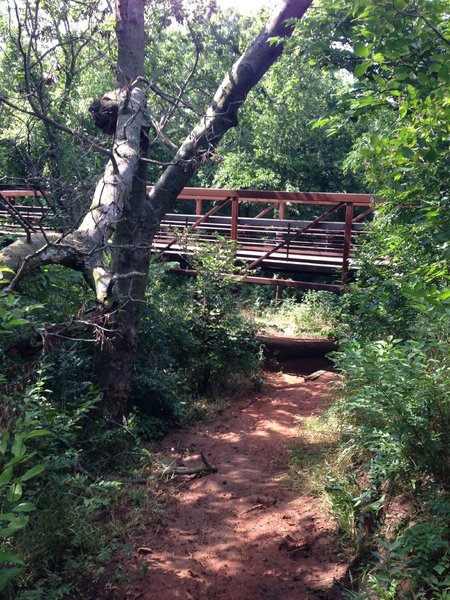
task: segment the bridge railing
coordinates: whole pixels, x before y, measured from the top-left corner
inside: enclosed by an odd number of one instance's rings
[[[51,213],[51,209],[46,206],[41,192],[35,190],[21,189],[0,189],[0,235],[15,237],[18,236],[25,236],[29,239],[32,233],[46,228],[45,223],[47,216]]]
[[[279,192],[269,191],[185,188],[178,198],[179,203],[195,202],[195,215],[186,213],[166,215],[159,234],[155,239],[155,247],[161,252],[167,254],[181,253],[180,241],[175,232],[182,230],[191,235],[191,251],[186,243],[183,252],[188,253],[193,250],[196,241],[214,242],[214,234],[218,233],[238,243],[237,259],[245,264],[245,270],[250,271],[260,266],[280,270],[297,270],[323,272],[341,270],[341,280],[344,284],[348,277],[352,252],[358,244],[358,237],[364,233],[363,219],[373,210],[373,196],[366,194],[354,194],[311,192]],[[317,206],[318,215],[309,221],[287,218],[289,207],[296,205]],[[240,217],[240,206],[245,203],[247,207],[252,204],[261,208],[254,217]],[[326,221],[338,212],[344,213],[343,221]],[[226,207],[230,215],[220,217],[217,213]],[[204,213],[205,204],[214,206]],[[278,218],[268,218],[271,212],[276,214]]]
[[[178,198],[178,207],[186,203],[186,210],[179,213],[168,214],[162,222],[160,231],[154,241],[154,249],[164,254],[180,256],[194,252],[199,241],[217,243],[217,233],[236,242],[238,246],[236,257],[247,280],[253,280],[249,273],[257,267],[279,271],[310,271],[320,273],[335,273],[340,270],[342,284],[347,281],[353,251],[358,246],[360,237],[365,231],[363,222],[373,209],[373,197],[367,194],[354,194],[311,192],[288,192],[193,188],[185,188]],[[0,190],[0,234],[30,236],[32,232],[45,228],[45,220],[51,212],[37,190]],[[309,220],[287,217],[291,207],[297,205],[316,207],[318,215]],[[244,203],[247,208],[254,204],[255,217],[241,216],[241,207]],[[328,220],[338,214],[343,214],[342,220]],[[180,244],[180,230],[188,243]],[[217,214],[225,209],[230,213],[224,216]],[[187,213],[189,201],[192,209]]]

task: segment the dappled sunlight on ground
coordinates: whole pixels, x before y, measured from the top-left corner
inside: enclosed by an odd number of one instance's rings
[[[326,398],[334,377],[327,363],[316,360],[309,365],[284,373],[270,373],[261,392],[234,405],[213,422],[200,424],[191,431],[173,431],[162,442],[160,454],[180,465],[198,465],[200,451],[218,468],[218,473],[198,478],[193,477],[177,478],[163,485],[172,486],[177,498],[167,514],[163,528],[149,530],[136,541],[136,549],[124,564],[127,582],[119,591],[119,597],[147,600],[301,600],[340,597],[336,582],[345,574],[346,566],[337,553],[333,540],[334,524],[328,516],[320,512],[315,497],[301,496],[286,476],[289,444],[298,436],[298,421],[318,414],[327,404]],[[320,369],[324,371],[315,381],[305,381],[304,376]],[[146,548],[145,553],[139,552],[139,546]]]

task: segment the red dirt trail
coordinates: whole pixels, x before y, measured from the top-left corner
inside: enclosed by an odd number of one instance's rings
[[[161,451],[171,454],[178,464],[191,465],[199,463],[200,450],[218,469],[218,473],[199,477],[178,477],[166,485],[172,486],[174,504],[169,510],[165,527],[148,531],[140,538],[136,550],[123,567],[128,581],[117,597],[136,600],[279,600],[340,599],[338,580],[344,576],[347,566],[339,557],[332,534],[336,525],[319,507],[317,500],[294,488],[286,476],[288,456],[286,448],[298,437],[298,420],[316,415],[326,407],[328,393],[335,377],[326,360],[299,360],[284,369],[284,373],[268,373],[262,390],[233,405],[212,422],[199,424],[192,430],[172,432],[162,440]],[[301,377],[320,370],[324,371],[318,379],[307,381]]]

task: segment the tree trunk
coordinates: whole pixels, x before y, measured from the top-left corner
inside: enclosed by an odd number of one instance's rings
[[[114,302],[111,310],[106,312],[107,330],[104,342],[97,347],[94,369],[96,383],[103,393],[102,404],[102,413],[115,423],[127,413],[133,369],[137,350],[138,330],[147,283],[151,248],[148,239],[148,205],[146,198],[147,163],[141,159],[136,165],[129,197],[124,199],[121,215],[112,238],[110,274],[115,282],[109,293],[113,294]],[[144,0],[116,0],[116,30],[118,45],[117,83],[120,88],[129,88],[132,84],[140,86],[139,79],[144,73],[145,34],[144,29]],[[140,157],[145,159],[148,151],[148,131],[142,127],[140,138]],[[117,131],[116,136],[122,136],[126,140],[125,127],[123,132]],[[130,276],[132,272],[140,275]]]
[[[117,300],[107,319],[107,327],[109,331],[106,335],[105,343],[97,347],[95,366],[96,383],[103,392],[102,407],[103,414],[113,421],[119,421],[127,412],[131,383],[138,342],[138,329],[147,285],[151,248],[149,227],[151,222],[146,195],[147,162],[141,161],[136,172],[129,201],[125,203],[120,221],[113,237],[111,265],[111,273],[118,278],[113,292]],[[145,157],[148,148],[148,138],[146,135],[142,150]],[[131,272],[140,274],[129,277]]]
[[[208,158],[228,130],[237,124],[237,113],[250,91],[281,54],[283,49],[282,39],[291,35],[293,27],[285,22],[288,18],[302,17],[312,0],[288,0],[281,11],[268,22],[264,30],[236,63],[220,85],[207,112],[179,149],[172,165],[168,167],[153,188],[148,204],[145,200],[145,175],[134,179],[132,197],[129,206],[125,205],[113,242],[116,247],[113,252],[112,272],[122,274],[132,271],[148,273],[151,243],[163,217],[173,207],[178,195],[193,175]],[[146,276],[138,276],[128,280],[119,280],[120,312],[115,312],[112,319],[114,332],[108,342],[99,352],[97,362],[98,383],[103,392],[103,409],[106,414],[116,419],[126,413],[137,344],[137,336],[142,305],[145,298]],[[269,39],[279,37],[280,43],[270,44]],[[140,172],[146,172],[141,162]]]

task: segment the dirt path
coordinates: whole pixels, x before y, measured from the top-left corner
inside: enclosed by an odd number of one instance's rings
[[[167,485],[173,486],[175,497],[174,505],[169,512],[167,527],[146,533],[138,542],[145,550],[136,551],[125,566],[128,577],[127,588],[121,597],[143,600],[283,600],[332,599],[340,597],[335,581],[343,576],[347,566],[340,561],[331,536],[334,526],[330,519],[320,511],[314,498],[299,495],[286,477],[287,459],[286,446],[298,435],[297,422],[320,412],[326,405],[326,395],[333,383],[333,375],[327,361],[303,361],[295,363],[295,372],[287,367],[283,374],[269,374],[261,392],[234,405],[213,422],[199,424],[194,430],[173,432],[163,440],[162,449],[181,459],[184,464],[199,463],[198,454],[201,450],[212,464],[218,467],[218,473],[196,478],[177,479]],[[318,370],[325,370],[318,379],[306,382],[302,376]]]

